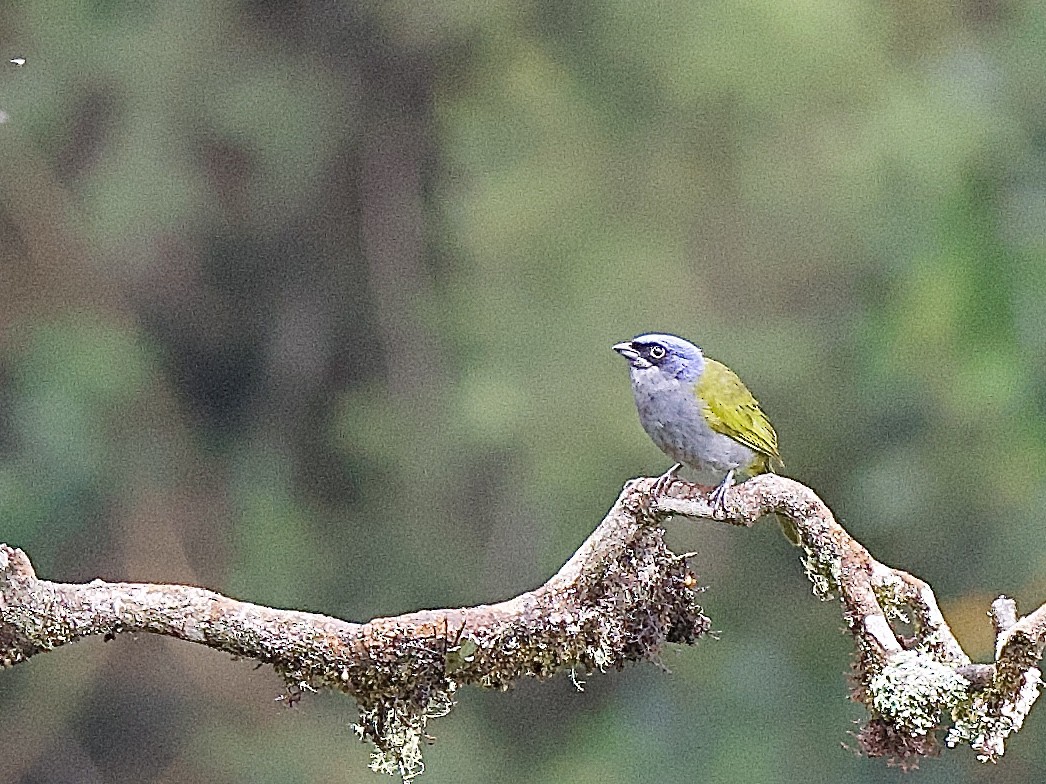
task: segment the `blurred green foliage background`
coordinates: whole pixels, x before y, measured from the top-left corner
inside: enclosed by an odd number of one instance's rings
[[[45,578],[192,582],[255,601],[355,618],[504,598],[543,582],[597,524],[626,479],[668,467],[636,423],[624,364],[608,347],[643,330],[677,331],[739,371],[776,423],[789,474],[813,486],[878,558],[929,580],[970,653],[990,656],[989,600],[1006,592],[1028,609],[1046,600],[1046,7],[1030,0],[593,2],[261,2],[28,1],[0,4],[0,541],[25,548]],[[845,701],[850,650],[837,607],[813,600],[795,555],[772,525],[749,532],[677,521],[669,533],[694,559],[720,639],[668,653],[664,665],[589,677],[581,693],[565,677],[498,695],[466,690],[452,715],[436,722],[424,782],[895,782],[901,774],[840,747],[863,710]],[[275,703],[277,677],[206,649],[147,637],[87,642],[34,660],[0,676],[0,782],[376,782],[353,734],[354,705],[336,694],[305,698],[294,711]],[[998,767],[982,767],[967,748],[928,761],[905,782],[1029,782],[1046,770],[1046,711],[1038,706]]]

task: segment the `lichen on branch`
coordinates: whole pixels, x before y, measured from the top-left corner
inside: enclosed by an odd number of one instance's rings
[[[727,493],[725,516],[709,505],[706,489],[678,480],[655,494],[656,479],[628,481],[614,506],[570,560],[541,587],[497,604],[423,611],[361,623],[241,602],[201,588],[176,585],[95,582],[68,584],[40,580],[23,551],[0,544],[0,665],[9,666],[86,636],[141,632],[163,634],[269,664],[286,680],[292,693],[327,688],[351,694],[358,706],[357,733],[376,747],[371,767],[409,780],[423,771],[421,754],[429,721],[450,711],[457,691],[466,684],[505,690],[522,677],[549,677],[565,671],[589,673],[657,659],[667,643],[691,644],[706,634],[711,625],[698,603],[699,585],[685,558],[668,549],[661,524],[671,515],[719,519],[731,525],[750,526],[770,512],[790,518],[798,532],[804,566],[817,597],[837,600],[856,646],[853,698],[865,705],[871,717],[857,739],[863,752],[906,766],[939,751],[938,731],[948,727],[947,745],[970,744],[983,761],[1001,757],[1006,737],[1020,728],[1039,694],[1039,666],[1046,638],[1046,605],[1020,619],[1012,600],[998,599],[993,607],[998,645],[993,663],[972,664],[949,628],[927,583],[879,563],[837,523],[830,511],[812,490],[793,480],[769,474],[754,478]]]
[[[594,672],[659,658],[666,643],[692,643],[708,632],[710,622],[697,602],[700,588],[685,559],[672,552],[664,542],[664,531],[641,504],[645,497],[632,482],[600,525],[556,575],[539,588],[497,604],[423,611],[356,624],[320,615],[253,605],[193,586],[114,583],[63,584],[38,579],[23,551],[0,544],[0,662],[9,666],[46,651],[92,635],[110,636],[124,632],[153,632],[193,642],[274,666],[293,693],[327,687],[354,696],[359,710],[357,732],[376,746],[372,767],[409,779],[422,771],[421,751],[428,721],[449,711],[456,691],[467,684],[504,690],[521,677],[549,677],[564,671]]]

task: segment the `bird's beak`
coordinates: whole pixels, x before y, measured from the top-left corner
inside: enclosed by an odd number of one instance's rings
[[[613,350],[617,352],[625,358],[631,363],[638,359],[640,355],[634,348],[631,342],[626,341],[613,345]]]

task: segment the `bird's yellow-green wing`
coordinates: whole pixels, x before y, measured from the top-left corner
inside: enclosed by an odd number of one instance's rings
[[[777,435],[755,398],[733,371],[721,363],[706,357],[704,371],[695,388],[696,396],[702,401],[705,419],[713,431],[727,436],[747,446],[765,457],[768,469],[771,462],[780,462]]]

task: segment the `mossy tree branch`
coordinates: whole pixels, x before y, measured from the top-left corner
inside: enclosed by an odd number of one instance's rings
[[[354,696],[359,708],[358,732],[377,746],[373,767],[409,779],[422,770],[420,750],[428,719],[445,713],[462,685],[504,688],[523,676],[547,677],[566,670],[594,671],[657,658],[666,643],[692,643],[708,632],[710,623],[697,603],[697,579],[683,558],[667,548],[660,523],[672,514],[701,518],[714,517],[702,488],[678,480],[657,498],[650,496],[655,479],[629,481],[611,511],[563,568],[541,587],[498,604],[424,611],[360,623],[240,602],[194,586],[117,583],[62,584],[38,579],[23,551],[0,544],[0,664],[11,666],[50,649],[93,635],[152,631],[272,665],[294,691],[331,687]],[[947,744],[969,743],[985,761],[1002,755],[1005,738],[1019,728],[1038,694],[1039,665],[1046,637],[1046,606],[1019,620],[1012,600],[1001,598],[992,606],[998,641],[994,663],[973,665],[950,631],[927,584],[878,562],[835,521],[830,511],[809,488],[783,477],[765,475],[749,481],[728,493],[726,522],[747,527],[771,510],[793,519],[800,534],[804,565],[818,597],[838,596],[857,647],[855,698],[867,706],[872,718],[858,737],[863,751],[907,764],[938,749],[935,731],[948,724]],[[911,638],[894,630],[900,623],[912,625]]]
[[[1015,602],[1002,596],[991,605],[997,639],[994,663],[973,665],[951,631],[928,584],[910,574],[881,564],[837,523],[825,504],[808,488],[783,476],[763,475],[746,482],[739,492],[728,496],[726,523],[751,527],[765,513],[776,512],[794,521],[800,537],[805,569],[816,595],[825,600],[838,596],[846,623],[856,643],[853,698],[864,704],[872,717],[857,736],[861,749],[870,756],[882,756],[905,767],[915,765],[920,757],[939,753],[937,730],[948,727],[945,741],[949,747],[968,742],[982,761],[996,761],[1003,753],[1006,738],[1020,727],[1038,696],[1041,674],[1038,666],[1046,644],[1046,605],[1018,620]],[[692,486],[679,483],[656,502],[657,513],[706,518],[711,512],[703,495],[694,495]]]

